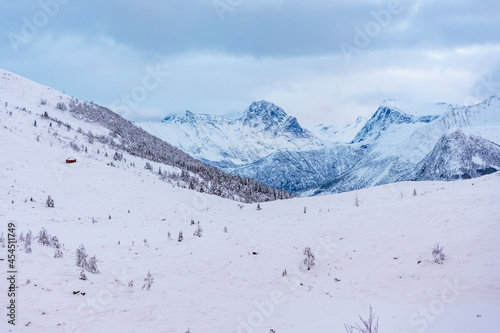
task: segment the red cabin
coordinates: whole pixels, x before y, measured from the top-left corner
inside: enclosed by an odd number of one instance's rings
[[[76,163],[76,159],[74,159],[68,158],[67,160],[66,158],[66,163]]]

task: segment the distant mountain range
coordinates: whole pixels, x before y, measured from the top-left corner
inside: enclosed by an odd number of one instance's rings
[[[268,185],[303,195],[312,195],[334,193],[405,180],[453,180],[480,176],[500,169],[500,96],[493,96],[480,104],[469,106],[460,106],[442,103],[428,104],[389,100],[384,101],[370,119],[358,118],[355,123],[342,128],[320,125],[310,129],[303,128],[295,118],[286,114],[284,110],[270,102],[262,101],[252,103],[240,118],[236,119],[186,112],[185,116],[167,118],[160,122],[135,122],[138,126],[195,157],[228,172],[251,178]]]

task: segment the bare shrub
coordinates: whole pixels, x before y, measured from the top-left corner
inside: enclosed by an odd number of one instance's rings
[[[359,316],[360,319],[362,324],[357,324],[354,326],[345,324],[345,328],[347,332],[348,333],[360,332],[361,333],[378,333],[378,319],[377,317],[375,324],[374,321],[375,317],[371,305],[370,307],[370,314],[368,319],[366,320]]]

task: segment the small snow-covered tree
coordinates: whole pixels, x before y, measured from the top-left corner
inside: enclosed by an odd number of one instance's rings
[[[178,240],[178,242],[182,242],[183,240],[183,234],[181,230],[179,233]]]
[[[51,244],[51,237],[48,232],[43,226],[39,233],[37,239],[38,243],[39,243],[44,246],[50,246]]]
[[[261,210],[262,209],[260,205],[260,203],[258,203],[257,208],[257,210]]]
[[[50,246],[55,248],[58,249],[61,247],[60,243],[57,237],[58,236],[53,236],[50,241]]]
[[[436,243],[433,248],[432,250],[432,254],[434,258],[434,262],[438,264],[442,264],[445,259],[445,255],[443,252],[444,248],[439,245],[441,244],[437,243]]]
[[[88,265],[87,260],[88,255],[87,254],[83,244],[81,244],[80,247],[77,248],[76,253],[76,265],[81,268],[86,269],[87,265]]]
[[[66,111],[67,109],[67,108],[66,104],[62,102],[58,102],[56,106],[56,109],[58,109],[62,111]]]
[[[80,275],[80,280],[85,280],[83,281],[87,280],[87,278],[85,274],[84,270],[81,270]]]
[[[144,169],[148,170],[152,170],[153,169],[150,163],[148,162],[146,162]]]
[[[303,254],[307,256],[302,260],[300,267],[300,268],[305,267],[309,270],[315,265],[315,258],[314,254],[310,248],[308,247],[307,246],[304,250]]]
[[[61,250],[58,248],[57,248],[54,253],[54,258],[63,258],[63,254],[62,250]]]
[[[359,204],[359,200],[356,192],[355,201],[355,206],[359,206],[360,202]]]
[[[3,231],[1,234],[0,232],[0,247],[5,248],[6,244],[5,246],[5,239]]]
[[[357,324],[354,326],[345,324],[344,326],[347,332],[348,333],[352,333],[356,332],[363,333],[378,333],[378,319],[377,317],[375,324],[374,322],[375,316],[373,312],[371,305],[370,308],[370,313],[369,318],[365,320],[360,315],[359,317],[361,321],[362,324]]]
[[[143,289],[150,290],[150,289],[154,282],[154,279],[149,271],[145,279],[144,280],[144,284],[142,288]]]
[[[24,252],[27,253],[32,253],[31,245],[32,237],[32,233],[30,229],[26,235],[25,234],[24,241]]]
[[[224,233],[228,233],[228,230],[226,226],[225,226],[223,230]]]
[[[87,264],[86,270],[93,274],[98,274],[100,273],[97,267],[97,260],[95,256],[94,254],[94,256],[90,258]]]
[[[417,192],[415,188],[414,188],[413,192],[413,196],[417,196]]]
[[[51,197],[50,195],[49,195],[46,201],[46,206],[52,208],[54,207],[54,201]]]
[[[193,236],[201,237],[203,232],[203,231],[200,225],[198,225],[197,228],[194,233]]]

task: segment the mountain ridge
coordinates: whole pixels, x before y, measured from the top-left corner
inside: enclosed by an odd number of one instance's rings
[[[165,137],[166,141],[177,142],[177,146],[208,163],[233,173],[305,195],[335,193],[410,179],[408,175],[415,174],[415,168],[435,147],[444,132],[454,128],[466,128],[477,136],[482,137],[492,142],[500,142],[500,136],[495,128],[500,127],[500,104],[498,96],[492,97],[474,106],[461,106],[445,103],[415,103],[407,101],[385,100],[370,118],[365,120],[358,118],[354,124],[343,129],[330,125],[319,125],[308,129],[302,128],[295,118],[287,115],[285,111],[270,102],[260,101],[252,103],[242,117],[232,120],[217,116],[191,114],[191,133],[183,132],[189,146],[173,131]],[[226,129],[226,136],[220,136],[218,132],[207,129],[226,125],[234,129]],[[169,120],[164,131],[168,132],[175,120]],[[289,129],[287,122],[293,125],[291,130],[280,132],[282,128]],[[491,169],[496,169],[494,160],[489,160]],[[246,124],[238,127],[238,121]],[[341,132],[347,128],[347,135]],[[215,142],[211,146],[205,142]],[[297,133],[293,128],[300,128]],[[196,143],[199,138],[202,144]],[[231,138],[227,133],[233,133]]]

